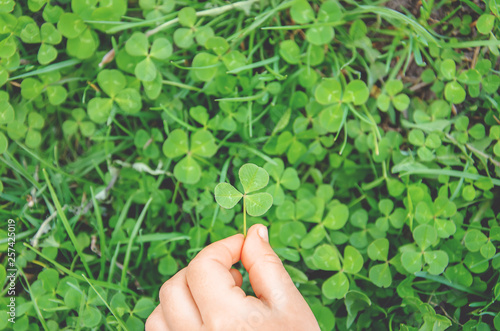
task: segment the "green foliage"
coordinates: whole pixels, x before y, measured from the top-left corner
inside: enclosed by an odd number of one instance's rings
[[[427,330],[499,330],[500,213],[498,208],[500,179],[499,1],[424,1],[410,8],[410,1],[322,1],[256,2],[251,0],[233,3],[160,0],[55,1],[37,0],[22,1],[0,0],[0,201],[2,218],[16,220],[16,266],[21,272],[16,284],[19,289],[15,329],[143,329],[145,320],[157,304],[160,285],[190,262],[196,253],[211,242],[242,232],[255,222],[268,226],[270,242],[317,318],[322,330],[378,329]],[[7,228],[0,228],[0,253],[7,255]],[[6,284],[7,258],[0,263],[0,284]],[[0,318],[0,330],[12,328]],[[6,308],[8,296],[2,296],[0,302]],[[250,294],[246,277],[242,288]]]
[[[227,183],[219,183],[215,188],[215,199],[220,206],[227,209],[232,209],[243,197],[243,212],[244,222],[243,226],[245,236],[246,234],[246,213],[255,217],[261,216],[269,210],[273,203],[273,198],[271,194],[264,192],[249,194],[253,192],[258,191],[266,187],[269,181],[269,175],[265,169],[253,164],[249,163],[242,166],[239,170],[239,177],[244,193],[241,193],[233,186]]]

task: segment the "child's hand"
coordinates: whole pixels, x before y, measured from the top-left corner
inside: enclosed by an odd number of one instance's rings
[[[160,303],[146,321],[146,331],[165,330],[169,331],[214,330],[218,331],[227,330],[235,331],[252,330],[298,330],[315,331],[320,329],[311,310],[297,289],[283,266],[281,261],[269,245],[266,226],[255,225],[250,228],[246,240],[241,233],[216,242],[203,249],[188,266],[180,271],[162,286],[159,293]],[[239,271],[230,267],[241,260],[248,273],[251,285],[257,297],[247,296],[241,288],[242,277]]]

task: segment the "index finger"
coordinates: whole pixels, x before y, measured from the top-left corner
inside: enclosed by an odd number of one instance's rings
[[[234,278],[230,272],[231,267],[240,260],[244,239],[243,234],[238,234],[213,243],[202,250],[189,264],[186,271],[186,277],[189,288],[204,321],[216,311],[231,309],[235,307],[234,303],[244,299],[245,295],[244,291],[237,285]]]

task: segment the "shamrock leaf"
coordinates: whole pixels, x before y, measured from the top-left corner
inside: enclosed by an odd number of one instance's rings
[[[97,81],[102,90],[110,97],[108,98],[97,97],[90,100],[88,106],[88,113],[91,120],[97,123],[101,124],[106,122],[115,103],[124,113],[133,114],[139,112],[142,107],[142,102],[139,92],[133,88],[126,88],[126,78],[121,71],[114,69],[105,69],[100,72],[97,77]]]
[[[269,175],[265,169],[254,164],[248,163],[239,168],[239,178],[244,190],[244,194],[239,191],[230,184],[226,183],[219,183],[215,188],[214,192],[217,203],[222,207],[228,209],[233,208],[243,197],[244,233],[246,236],[246,213],[255,217],[263,215],[273,204],[273,196],[266,192],[250,194],[249,193],[257,191],[267,186],[269,179]]]
[[[163,145],[163,153],[170,158],[176,158],[185,155],[185,157],[178,162],[174,168],[174,175],[176,179],[187,184],[195,184],[201,179],[201,169],[194,157],[212,157],[217,151],[217,145],[215,144],[215,140],[211,132],[204,130],[199,130],[192,134],[190,144],[187,133],[179,128],[170,133]]]
[[[240,192],[230,184],[226,183],[221,183],[216,186],[215,191],[215,197],[218,204],[222,207],[228,209],[232,208],[240,201],[243,196],[244,195]]]
[[[269,173],[276,183],[269,186],[267,192],[272,194],[274,198],[273,201],[274,205],[280,205],[284,202],[285,196],[284,191],[282,187],[289,189],[294,191],[298,189],[300,185],[300,180],[298,176],[297,171],[293,168],[287,168],[285,169],[283,161],[279,158],[273,158],[274,164],[268,162],[264,165],[264,169]]]
[[[213,51],[216,55],[205,52],[200,52],[194,56],[192,64],[193,71],[192,73],[195,78],[200,81],[207,82],[211,80],[216,76],[221,61],[229,72],[244,66],[247,60],[243,54],[236,50],[229,50],[229,45],[227,41],[220,37],[209,37],[204,44],[205,48]],[[225,76],[223,73],[221,77]]]
[[[349,82],[342,92],[342,86],[338,80],[334,78],[324,78],[316,88],[314,95],[319,104],[326,105],[324,106],[339,103],[351,103],[357,106],[365,104],[368,100],[370,93],[366,84],[363,80],[356,79]]]
[[[311,26],[306,32],[306,38],[308,42],[314,45],[323,45],[329,43],[334,37],[335,33],[333,27],[320,23],[325,23],[339,21],[342,16],[341,8],[337,3],[330,1],[323,2],[319,9],[317,17],[315,18],[314,12],[309,3],[304,0],[299,1],[295,1],[290,10],[291,17],[296,22],[300,24],[304,24],[312,22]]]
[[[77,133],[79,129],[83,137],[90,137],[94,134],[95,130],[95,125],[92,121],[85,120],[86,115],[85,111],[81,108],[77,108],[72,111],[71,116],[74,118],[72,119],[65,120],[62,126],[63,132],[66,136],[71,136]]]
[[[382,112],[387,112],[392,104],[397,111],[403,111],[409,107],[410,101],[409,97],[405,93],[400,93],[403,89],[403,83],[399,80],[390,80],[385,83],[384,90],[385,90],[382,94],[378,96],[377,101],[377,106]]]
[[[253,192],[258,190],[264,187],[268,184],[269,179],[269,175],[265,169],[257,166],[253,164],[246,164],[240,168],[239,173],[239,177],[244,190],[245,194]]]
[[[316,248],[313,257],[313,262],[318,269],[330,271],[339,271],[339,272],[327,279],[322,286],[322,292],[327,298],[334,299],[339,299],[344,297],[349,290],[350,284],[348,279],[345,273],[357,274],[362,269],[364,262],[363,257],[357,249],[349,245],[344,248],[344,257],[341,265],[338,255],[338,249],[330,245],[324,244]]]
[[[455,104],[460,104],[465,100],[466,96],[466,92],[462,85],[457,82],[456,70],[456,66],[455,62],[451,59],[446,59],[441,63],[440,70],[441,76],[447,81],[451,81],[446,84],[444,91],[444,95],[446,100],[451,102]]]
[[[139,61],[135,67],[134,73],[138,79],[144,82],[153,82],[158,75],[157,66],[153,60],[160,61],[164,61],[172,55],[173,49],[171,42],[167,39],[163,38],[158,38],[154,40],[150,50],[150,44],[146,35],[140,32],[135,32],[127,41],[125,45],[126,52],[130,55],[135,57],[139,57]]]

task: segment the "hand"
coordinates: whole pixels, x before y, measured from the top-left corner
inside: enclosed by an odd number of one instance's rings
[[[314,315],[289,276],[279,258],[274,252],[268,242],[268,235],[266,226],[258,224],[251,227],[245,240],[241,233],[211,244],[204,249],[183,269],[162,285],[159,293],[160,303],[146,321],[146,331],[177,331],[214,330],[219,331],[276,330],[286,330],[315,331],[320,330]],[[248,273],[250,282],[256,296],[247,296],[241,288],[242,274],[231,266],[241,260]]]

